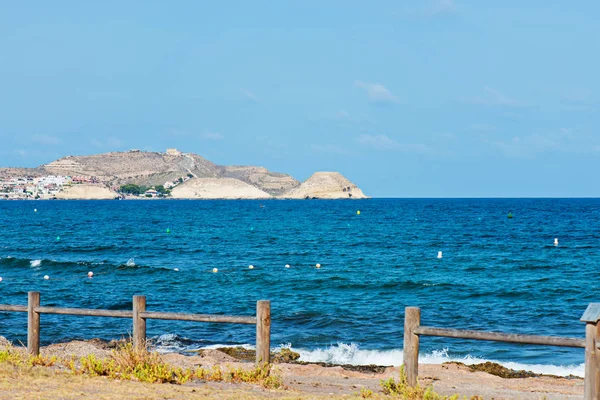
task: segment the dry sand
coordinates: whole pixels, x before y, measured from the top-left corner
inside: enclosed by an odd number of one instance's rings
[[[274,370],[282,377],[287,390],[268,390],[255,385],[214,382],[194,382],[183,385],[154,384],[54,374],[49,371],[27,377],[20,376],[14,371],[8,371],[0,365],[0,398],[100,398],[113,399],[145,398],[149,399],[168,398],[279,398],[309,399],[332,398],[358,398],[362,388],[372,390],[376,398],[382,396],[380,380],[398,376],[399,369],[395,367],[375,368],[370,371],[358,371],[342,366],[327,366],[311,364],[282,363],[274,365]],[[481,372],[471,372],[467,366],[454,364],[420,365],[420,381],[423,386],[432,385],[437,393],[449,395],[458,394],[469,397],[478,395],[486,399],[548,399],[581,399],[583,395],[583,379],[543,376],[528,378],[507,379]],[[188,356],[173,353],[162,355],[165,362],[184,368],[209,367],[214,365],[251,368],[253,364],[240,362],[228,355],[217,350],[203,350],[198,355]],[[99,359],[108,356],[111,350],[104,342],[91,340],[87,342],[79,341],[48,346],[42,349],[42,354],[66,358],[95,354]]]
[[[193,178],[177,186],[173,189],[171,194],[173,198],[180,199],[267,199],[272,197],[272,196],[254,186],[248,184],[240,180],[232,178]]]
[[[317,172],[299,186],[280,195],[279,198],[296,199],[314,198],[323,199],[363,199],[368,198],[356,185],[337,172]]]
[[[103,200],[114,199],[119,195],[109,189],[101,185],[81,184],[69,186],[64,187],[63,191],[56,194],[56,199],[70,199],[93,200]]]

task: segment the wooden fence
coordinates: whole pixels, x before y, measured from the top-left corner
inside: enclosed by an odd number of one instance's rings
[[[542,345],[581,348],[585,348],[585,373],[584,400],[600,400],[600,323],[600,303],[590,303],[580,320],[586,323],[585,334],[585,339],[548,336],[529,335],[467,330],[450,329],[426,326],[421,325],[420,307],[406,307],[405,312],[404,337],[404,365],[408,383],[413,386],[417,384],[418,370],[419,336],[433,336],[480,340]]]
[[[28,316],[27,348],[29,353],[33,355],[39,354],[40,344],[40,314],[55,314],[123,318],[131,318],[133,322],[133,344],[135,348],[141,349],[146,347],[146,320],[151,319],[240,324],[256,324],[256,361],[258,365],[270,362],[270,329],[271,325],[270,306],[270,301],[262,300],[257,302],[256,316],[235,316],[160,312],[146,311],[146,296],[133,296],[133,305],[132,310],[114,310],[71,308],[44,307],[40,305],[40,292],[28,292],[28,306],[16,305],[0,305],[0,312],[26,312]]]

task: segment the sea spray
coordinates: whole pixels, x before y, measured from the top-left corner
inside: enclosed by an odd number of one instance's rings
[[[322,362],[334,364],[369,365],[398,366],[402,364],[403,356],[403,350],[399,349],[381,350],[374,350],[360,349],[359,345],[352,343],[348,344],[340,343],[325,348],[311,349],[294,348],[290,346],[291,350],[300,354],[300,361],[313,362]],[[439,364],[452,361],[459,362],[469,365],[482,363],[490,361],[501,365],[509,369],[530,371],[535,373],[562,376],[567,376],[571,375],[584,377],[585,364],[571,365],[560,365],[528,364],[509,361],[490,360],[469,355],[462,357],[449,355],[448,349],[442,349],[419,355],[419,362],[423,364]]]

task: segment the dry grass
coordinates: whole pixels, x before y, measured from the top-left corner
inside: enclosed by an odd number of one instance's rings
[[[383,391],[386,395],[404,400],[459,400],[459,395],[457,394],[450,396],[441,395],[435,392],[432,387],[424,388],[417,383],[417,385],[413,387],[408,384],[407,378],[404,369],[404,365],[400,369],[400,376],[398,382],[393,378],[381,381],[381,386]],[[469,400],[483,400],[478,396],[474,396]],[[363,396],[364,397],[370,397],[368,396]]]
[[[104,377],[120,380],[130,380],[149,383],[161,383],[184,384],[192,380],[199,380],[215,382],[248,383],[260,385],[265,388],[284,388],[281,377],[273,372],[270,364],[250,369],[236,368],[223,368],[216,366],[210,369],[200,367],[195,370],[185,369],[175,367],[163,361],[158,353],[135,349],[129,342],[113,350],[109,358],[101,359],[92,354],[78,359],[60,360],[55,357],[45,357],[40,355],[33,357],[13,347],[8,347],[0,351],[0,365],[11,366],[18,371],[27,371],[34,367],[56,367],[55,372],[69,371],[74,375],[83,375]]]

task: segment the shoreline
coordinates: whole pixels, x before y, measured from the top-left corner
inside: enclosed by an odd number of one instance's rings
[[[189,382],[181,385],[149,384],[156,393],[172,389],[195,392],[205,390],[201,397],[220,398],[231,396],[235,398],[360,398],[363,393],[372,393],[369,397],[380,398],[383,394],[381,380],[399,379],[400,367],[372,366],[362,367],[321,363],[299,362],[293,352],[280,352],[281,358],[275,357],[272,371],[283,381],[284,389],[268,389],[251,384],[237,384],[221,382],[199,381]],[[460,394],[460,396],[501,399],[580,399],[583,393],[583,379],[576,377],[560,377],[516,372],[493,365],[488,365],[489,370],[475,369],[460,363],[451,362],[440,364],[424,364],[420,366],[420,383],[422,387],[431,386],[437,394],[446,395]],[[245,349],[235,357],[237,348],[201,349],[194,355],[185,355],[178,353],[161,353],[160,358],[169,365],[184,369],[205,368],[212,369],[216,368],[249,370],[254,368],[254,364],[247,361],[253,357],[253,351]],[[112,351],[126,341],[107,342],[97,339],[85,341],[74,341],[43,346],[41,350],[42,357],[55,357],[59,359],[72,360],[93,355],[98,361],[110,357]],[[102,384],[112,392],[130,383],[125,380],[115,380],[104,378]],[[28,398],[26,394],[36,388],[24,382],[15,397]],[[93,396],[89,382],[84,382],[75,391],[79,396],[83,393]],[[76,376],[64,375],[62,379],[70,385],[77,380]],[[190,394],[179,397],[171,393],[168,398],[188,398]],[[114,398],[133,398],[116,393]],[[58,372],[54,371],[51,379],[58,379]],[[0,350],[7,341],[0,340]],[[494,369],[508,377],[498,376]],[[24,352],[24,348],[14,347],[15,350]],[[132,385],[144,385],[133,381]]]

